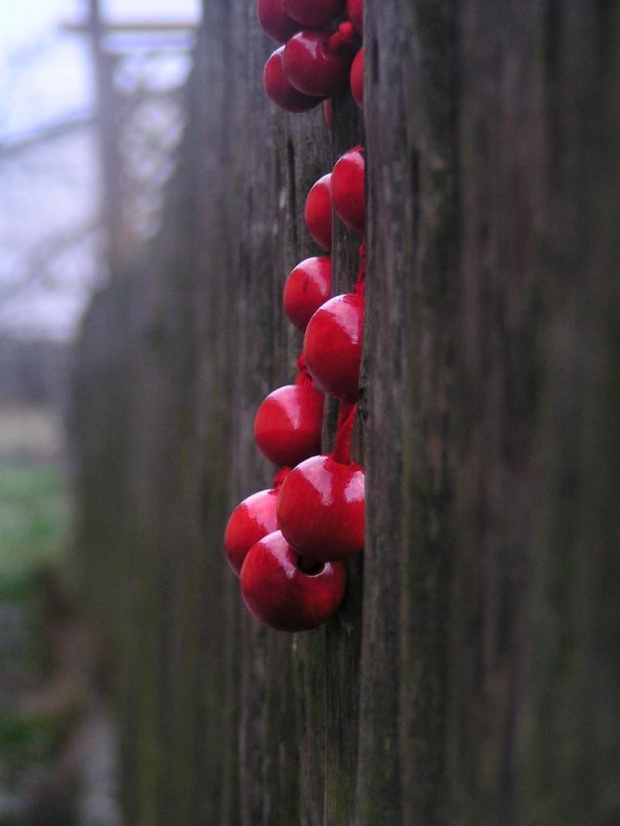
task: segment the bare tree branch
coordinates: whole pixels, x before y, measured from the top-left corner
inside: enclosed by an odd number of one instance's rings
[[[61,121],[51,124],[47,124],[9,142],[0,143],[0,160],[16,155],[31,148],[70,133],[83,127],[94,124],[95,120],[93,113],[81,112],[65,118]]]
[[[0,309],[4,309],[9,303],[28,289],[36,285],[40,286],[51,274],[51,264],[70,249],[87,240],[102,226],[98,222],[75,227],[64,233],[42,242],[29,257],[22,273],[17,276],[4,290],[0,290]]]

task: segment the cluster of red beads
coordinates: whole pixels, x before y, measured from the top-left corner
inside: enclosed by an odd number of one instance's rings
[[[360,43],[363,32],[363,0],[272,0],[257,0],[258,19],[267,34],[282,45],[272,53],[265,66],[263,77],[264,87],[269,98],[286,111],[298,113],[310,110],[335,94],[350,80],[353,97],[361,108],[363,104],[363,54]]]
[[[364,312],[363,263],[355,292],[330,298],[332,257],[325,255],[305,259],[292,270],[286,282],[283,297],[285,313],[293,325],[306,333],[296,383],[273,390],[259,406],[254,423],[255,442],[266,458],[280,467],[272,488],[255,493],[239,504],[230,517],[225,534],[225,550],[232,569],[239,575],[243,598],[252,615],[276,630],[301,631],[318,627],[334,613],[344,596],[347,576],[342,560],[363,549],[365,502],[363,469],[349,458],[349,445],[358,391]],[[288,111],[299,112],[317,105],[341,87],[362,33],[362,0],[284,0],[257,0],[258,21],[270,36],[286,45],[273,52],[265,67],[264,82],[268,96]],[[357,147],[342,155],[331,172],[318,180],[307,195],[304,220],[311,235],[328,253],[331,249],[332,210],[350,229],[364,233],[364,148]],[[324,393],[341,400],[341,414],[334,451],[329,455],[320,454]],[[352,92],[360,104],[361,48],[353,61]],[[346,7],[347,17],[334,28]]]

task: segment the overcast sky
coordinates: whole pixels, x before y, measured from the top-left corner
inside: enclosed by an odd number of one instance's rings
[[[0,203],[0,333],[38,337],[71,338],[99,273],[95,265],[95,242],[57,259],[47,260],[41,279],[31,263],[50,241],[70,235],[95,220],[98,198],[98,164],[91,132],[71,134],[59,141],[48,141],[18,155],[1,153],[2,144],[21,143],[22,139],[70,116],[92,111],[93,89],[89,50],[85,37],[60,31],[61,22],[85,17],[89,0],[0,0]],[[196,20],[201,0],[100,0],[105,17],[115,21],[132,19],[153,20]],[[13,295],[15,285],[22,287]]]
[[[91,81],[85,44],[78,35],[58,35],[58,26],[63,20],[74,19],[86,13],[87,0],[0,0],[0,141],[35,128],[42,123],[56,120],[89,107],[91,98]],[[180,19],[195,19],[199,12],[200,0],[102,0],[102,8],[105,16],[116,21],[136,18],[154,20],[165,18]]]

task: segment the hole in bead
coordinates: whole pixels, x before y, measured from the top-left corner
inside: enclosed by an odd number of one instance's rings
[[[324,563],[298,556],[297,567],[304,573],[309,576],[315,576],[321,573],[324,569],[325,565]]]

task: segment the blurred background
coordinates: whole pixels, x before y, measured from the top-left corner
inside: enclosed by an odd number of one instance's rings
[[[120,819],[115,800],[116,740],[112,718],[91,684],[92,646],[65,592],[72,528],[70,489],[71,462],[63,430],[71,365],[71,349],[90,299],[105,284],[114,265],[130,258],[157,233],[166,182],[171,176],[184,125],[183,87],[191,70],[194,31],[199,21],[199,0],[21,0],[0,6],[0,824],[54,823],[119,824]]]

